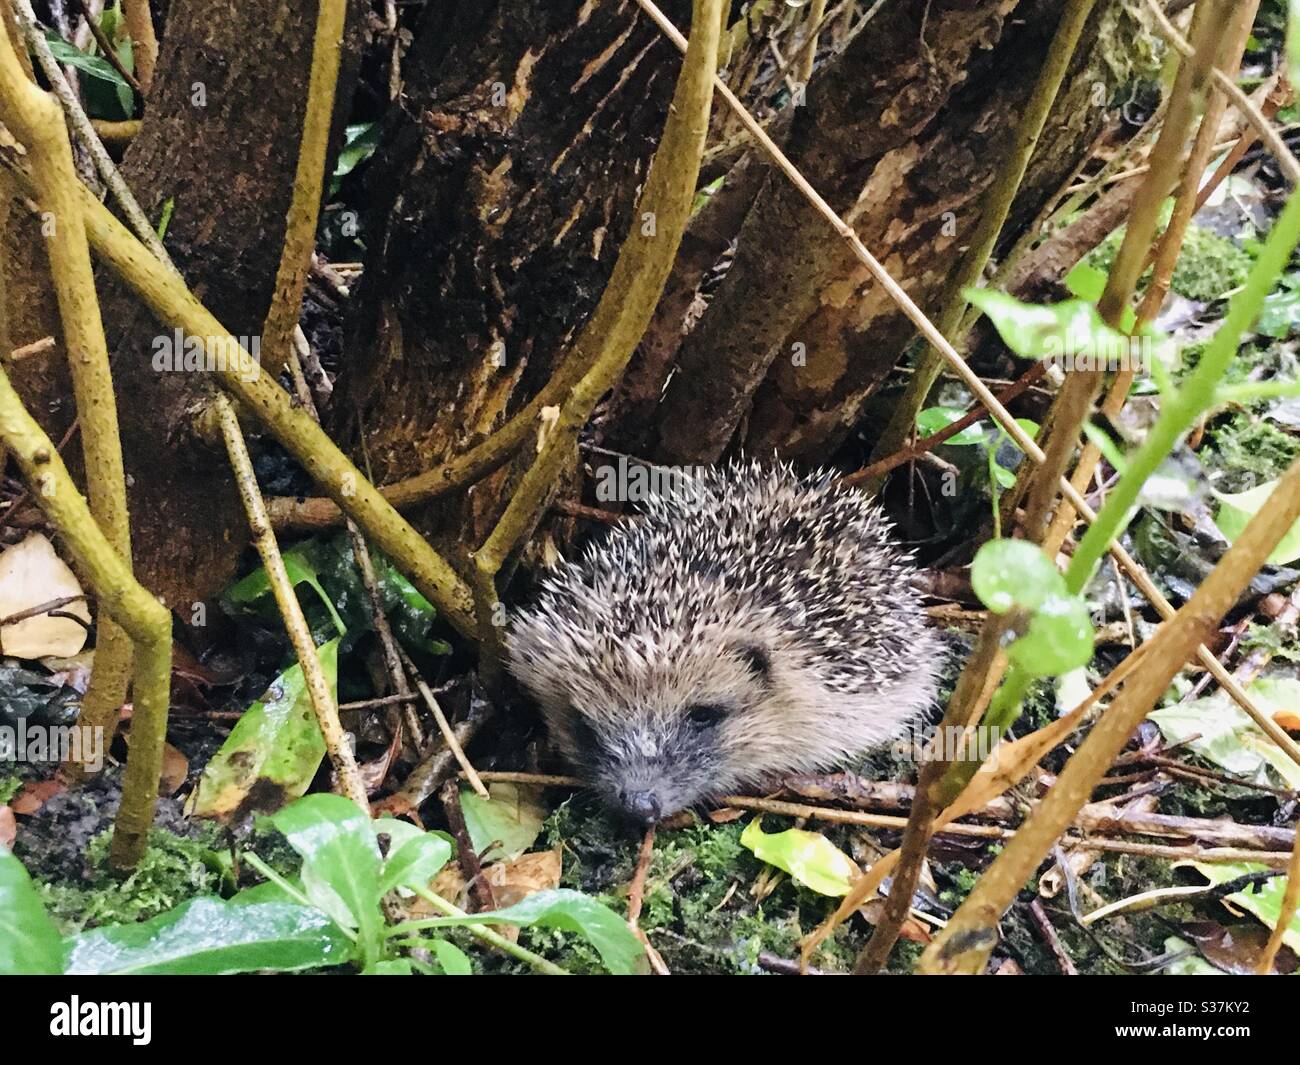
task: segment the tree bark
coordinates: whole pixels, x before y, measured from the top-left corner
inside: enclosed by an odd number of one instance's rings
[[[355,443],[380,484],[399,480],[467,448],[525,402],[546,381],[600,295],[630,221],[635,197],[662,127],[681,57],[630,1],[593,3],[588,0],[518,0],[467,5],[431,5],[407,59],[405,98],[392,110],[372,173],[371,200],[382,214],[369,226],[367,263],[347,333],[349,354],[336,390],[333,415],[343,435]],[[424,530],[464,547],[478,543],[503,504],[505,470],[459,499],[441,499],[412,516]],[[668,15],[685,29],[690,4],[677,0],[664,6]]]
[[[144,121],[121,167],[148,217],[157,221],[172,204],[165,244],[188,284],[233,335],[257,339],[271,298],[291,194],[309,75],[317,4],[274,0],[250,0],[223,7],[191,0],[173,0]],[[135,567],[140,580],[185,617],[193,604],[214,595],[234,574],[248,537],[244,514],[220,442],[201,439],[193,425],[214,384],[206,371],[160,372],[154,368],[154,352],[171,338],[116,280],[106,279],[103,309],[117,388],[129,490]],[[350,4],[349,25],[335,107],[338,132],[348,109],[360,54],[362,4]]]
[[[814,79],[805,108],[795,115],[788,154],[927,312],[962,249],[961,242],[1034,81],[1060,11],[1059,0],[955,2],[884,8],[845,52]],[[750,451],[825,460],[858,422],[863,403],[893,367],[914,330],[786,180],[774,173],[746,218],[735,263],[703,319],[683,345],[677,369],[659,413],[657,455],[663,462],[714,462],[735,439]],[[1142,29],[1121,0],[1105,0],[1095,12],[1021,190],[1004,236],[1023,228],[1090,147],[1118,83],[1150,72],[1135,41]]]

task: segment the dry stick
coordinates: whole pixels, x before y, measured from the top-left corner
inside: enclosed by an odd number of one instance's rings
[[[1174,269],[1188,228],[1198,206],[1200,181],[1211,159],[1227,100],[1223,93],[1210,93],[1185,169],[1171,218],[1156,248],[1153,275],[1139,309],[1133,333],[1137,333],[1158,314],[1170,286]],[[1214,33],[1223,33],[1225,41],[1219,63],[1226,72],[1235,75],[1246,45],[1259,0],[1246,0],[1235,8],[1225,29],[1214,27]],[[1118,416],[1125,404],[1134,375],[1133,369],[1122,369],[1115,377],[1101,406],[1102,413],[1111,419]],[[1073,510],[1065,503],[1058,508],[1043,546],[1051,554],[1056,554],[1076,519]],[[1082,492],[1100,462],[1101,451],[1093,441],[1086,441],[1070,482]],[[1170,177],[1174,168],[1160,150],[1164,140],[1163,136],[1153,152],[1148,182]],[[1133,246],[1133,256],[1142,255],[1142,264],[1133,275],[1134,284],[1144,269],[1151,249],[1149,234]],[[1147,184],[1153,191],[1152,198],[1164,203],[1163,188]],[[1159,206],[1152,213],[1152,232]]]
[[[277,273],[272,301],[263,326],[263,349],[268,370],[273,376],[286,366],[293,332],[297,326],[314,246],[334,104],[347,5],[346,0],[320,0],[315,29],[308,91],[291,201],[286,221],[285,239]]]
[[[1269,975],[1273,970],[1274,963],[1285,935],[1294,920],[1300,900],[1300,832],[1297,832],[1288,867],[1286,884],[1277,922],[1272,930],[1267,944],[1258,961],[1256,971],[1256,975]]]
[[[144,90],[139,80],[125,67],[105,33],[98,19],[91,10],[86,0],[74,0],[104,57],[137,95],[143,98]]]
[[[231,400],[222,393],[214,399],[224,441],[257,550],[263,562],[274,597],[302,671],[313,709],[330,757],[346,795],[369,814],[367,790],[346,733],[340,724],[337,702],[322,668],[315,643],[290,579],[268,518],[251,460]]]
[[[53,286],[56,294],[81,428],[87,490],[92,515],[129,570],[131,553],[124,470],[113,385],[85,229],[73,191],[80,186],[59,104],[26,77],[6,32],[0,28],[0,118],[26,142],[33,172],[41,185],[42,231],[48,232],[47,249]],[[81,723],[100,730],[106,744],[112,739],[130,679],[133,655],[130,638],[111,616],[99,626],[95,667],[83,702]],[[89,762],[67,768],[78,774],[89,772]]]
[[[510,551],[531,534],[557,482],[576,459],[576,439],[599,399],[617,382],[651,318],[675,258],[693,202],[709,120],[721,18],[721,0],[694,0],[691,41],[681,68],[667,120],[634,215],[633,229],[625,239],[602,296],[567,360],[591,366],[566,399],[557,418],[495,527],[474,555],[475,579],[474,588],[482,661],[487,679],[492,680],[501,648],[495,578]],[[641,224],[648,213],[655,221],[652,235],[645,234]]]
[[[394,647],[410,675],[414,680],[418,690],[435,720],[448,749],[476,793],[483,798],[489,798],[487,789],[467,757],[457,736],[441,708],[432,690],[400,644],[395,642]]]
[[[1234,81],[1217,68],[1212,75],[1217,87],[1227,95],[1237,109],[1249,119],[1286,177],[1294,184],[1300,184],[1300,163],[1273,126]],[[1156,0],[1147,0],[1148,5],[1162,35],[1185,57],[1190,57],[1193,53],[1192,45],[1183,37],[1169,20]]]
[[[157,258],[170,266],[170,260],[154,230],[117,169],[61,69],[40,29],[29,0],[13,0],[27,44],[36,57],[78,138],[89,152],[97,170],[138,238],[146,244]]]
[[[1089,0],[1071,0],[1062,16],[1011,149],[987,195],[975,235],[945,294],[937,329],[944,337],[954,333],[967,309],[966,288],[978,282],[1005,221],[1037,141],[1072,58],[1085,23],[1095,5]],[[854,972],[865,975],[882,970],[908,916],[936,819],[944,805],[940,785],[949,767],[937,748],[921,769],[918,793],[905,832],[891,890],[871,938],[856,960]],[[915,420],[944,364],[939,348],[927,347],[872,456],[877,458],[892,453],[914,429]],[[992,652],[1008,622],[1001,617],[986,622],[990,635],[982,641],[986,654],[971,659],[966,670],[987,666],[989,679],[1002,675],[1003,657]],[[1063,472],[1065,461],[1050,444],[1035,484],[1052,488]],[[1041,490],[1030,495],[1028,537],[1036,540],[1035,529],[1048,504],[1047,493]],[[970,705],[953,696],[943,722],[949,726],[971,718]],[[1067,426],[1058,424],[1049,441],[1060,438]],[[1079,419],[1085,415],[1087,402],[1077,402]],[[988,681],[977,688],[981,693],[991,689]],[[975,693],[974,685],[962,688],[963,693]],[[1007,506],[1014,509],[1014,500],[1009,496]],[[879,489],[880,477],[870,483]]]
[[[977,402],[964,415],[941,430],[841,478],[840,483],[846,485],[856,485],[876,480],[900,465],[926,454],[972,425],[986,417],[988,412]],[[1045,375],[1048,365],[1046,361],[1041,360],[1034,363],[1010,385],[997,395],[997,400],[1005,406],[1030,388]]]
[[[1061,834],[1066,831],[1152,704],[1158,699],[1197,644],[1202,643],[1220,617],[1228,610],[1300,514],[1300,462],[1295,462],[1279,482],[1267,507],[1254,517],[1238,539],[1181,610],[1151,639],[1144,669],[1137,671],[1088,735],[1041,802],[980,879],[938,938],[927,948],[920,962],[920,971],[979,973],[998,938],[997,921]],[[1300,220],[1300,197],[1293,197],[1277,226],[1285,226],[1284,233],[1294,233]]]
[[[1029,904],[1029,911],[1035,924],[1056,960],[1063,975],[1078,976],[1078,970],[1064,948],[1056,931],[1040,900],[1036,898]]]
[[[1033,90],[1015,130],[1010,148],[980,205],[978,222],[966,251],[946,287],[936,325],[943,337],[954,335],[967,307],[964,291],[977,283],[990,257],[1024,177],[1030,159],[1072,59],[1085,24],[1095,4],[1095,0],[1070,0],[1063,12]],[[870,457],[875,462],[899,449],[915,430],[915,420],[944,364],[944,355],[933,346],[927,346],[918,360],[908,385],[895,407]],[[882,924],[878,924],[873,940],[882,937]],[[880,486],[879,477],[871,482],[873,488]]]
[[[402,705],[402,716],[408,730],[413,748],[418,752],[424,748],[424,736],[414,704],[417,698],[412,694],[392,630],[382,606],[380,591],[372,558],[363,535],[354,522],[349,519],[347,526],[354,557],[371,605],[372,620],[381,644],[387,671],[397,692],[395,701]]]
[[[418,698],[412,694],[382,602],[372,558],[364,537],[354,521],[347,519],[346,526],[355,561],[371,605],[372,621],[383,651],[385,664],[401,705],[401,715],[409,732],[412,744],[417,752],[423,748],[424,738],[414,703]],[[295,329],[288,357],[290,375],[301,406],[319,424],[319,413],[311,390],[305,378],[299,353],[299,345],[306,347],[306,339],[299,329]]]
[[[143,95],[147,93],[151,85],[158,54],[158,44],[154,29],[148,0],[121,0],[126,27],[132,42],[132,56]]]
[[[51,440],[27,412],[4,372],[0,369],[0,438],[13,454],[27,482],[41,487],[36,500],[68,547],[103,607],[134,640],[134,707],[131,748],[125,772],[122,803],[116,819],[109,855],[110,864],[117,869],[132,868],[144,854],[156,802],[168,710],[171,662],[171,614],[135,580],[128,565],[100,529]],[[3,53],[7,45],[0,32],[0,70],[8,67]]]

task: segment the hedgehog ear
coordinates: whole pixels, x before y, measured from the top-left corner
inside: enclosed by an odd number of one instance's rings
[[[771,667],[770,657],[766,649],[756,643],[740,643],[733,648],[734,652],[759,680],[765,683],[769,680]]]

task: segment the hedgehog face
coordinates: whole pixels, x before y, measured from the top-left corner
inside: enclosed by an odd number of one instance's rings
[[[726,642],[710,636],[691,643],[652,646],[634,639],[615,646],[591,665],[567,669],[562,676],[549,674],[547,656],[529,660],[519,637],[511,643],[515,672],[541,702],[553,743],[611,806],[639,822],[651,823],[734,788],[745,777],[733,768],[745,763],[738,759],[773,693],[768,652],[751,640]]]

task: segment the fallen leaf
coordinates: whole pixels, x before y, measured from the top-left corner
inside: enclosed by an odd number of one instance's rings
[[[65,791],[65,785],[58,779],[28,782],[14,798],[11,804],[14,813],[26,816],[36,813],[48,800]]]
[[[560,849],[550,851],[530,852],[512,860],[493,863],[482,868],[482,877],[490,888],[497,909],[510,906],[539,891],[554,889],[559,886],[562,866]],[[466,881],[458,866],[450,864],[441,870],[431,883],[432,891],[455,903],[465,896]],[[428,908],[426,903],[418,901],[412,903],[412,914]]]
[[[740,843],[751,851],[761,860],[790,874],[794,879],[820,894],[835,897],[845,895],[861,872],[855,862],[821,834],[801,829],[791,829],[774,833],[763,833],[760,816],[749,823],[740,835]]]
[[[11,848],[16,838],[17,828],[14,812],[8,805],[0,805],[0,846],[7,849]]]
[[[82,588],[73,571],[58,556],[49,540],[41,533],[33,533],[17,544],[0,553],[0,619],[56,600],[83,595]],[[36,659],[46,656],[67,657],[79,654],[87,640],[87,627],[70,618],[42,614],[0,627],[0,647],[5,655],[28,659]],[[83,599],[60,606],[58,611],[90,621],[90,612]]]
[[[160,781],[160,794],[167,796],[173,795],[186,781],[189,770],[189,762],[187,757],[180,751],[169,743],[164,746],[162,771]]]
[[[489,786],[489,798],[485,800],[467,789],[461,792],[461,803],[467,830],[476,852],[485,860],[512,859],[524,853],[539,835],[548,812],[540,801],[541,789],[536,787],[499,782]],[[485,848],[498,844],[485,854]]]

